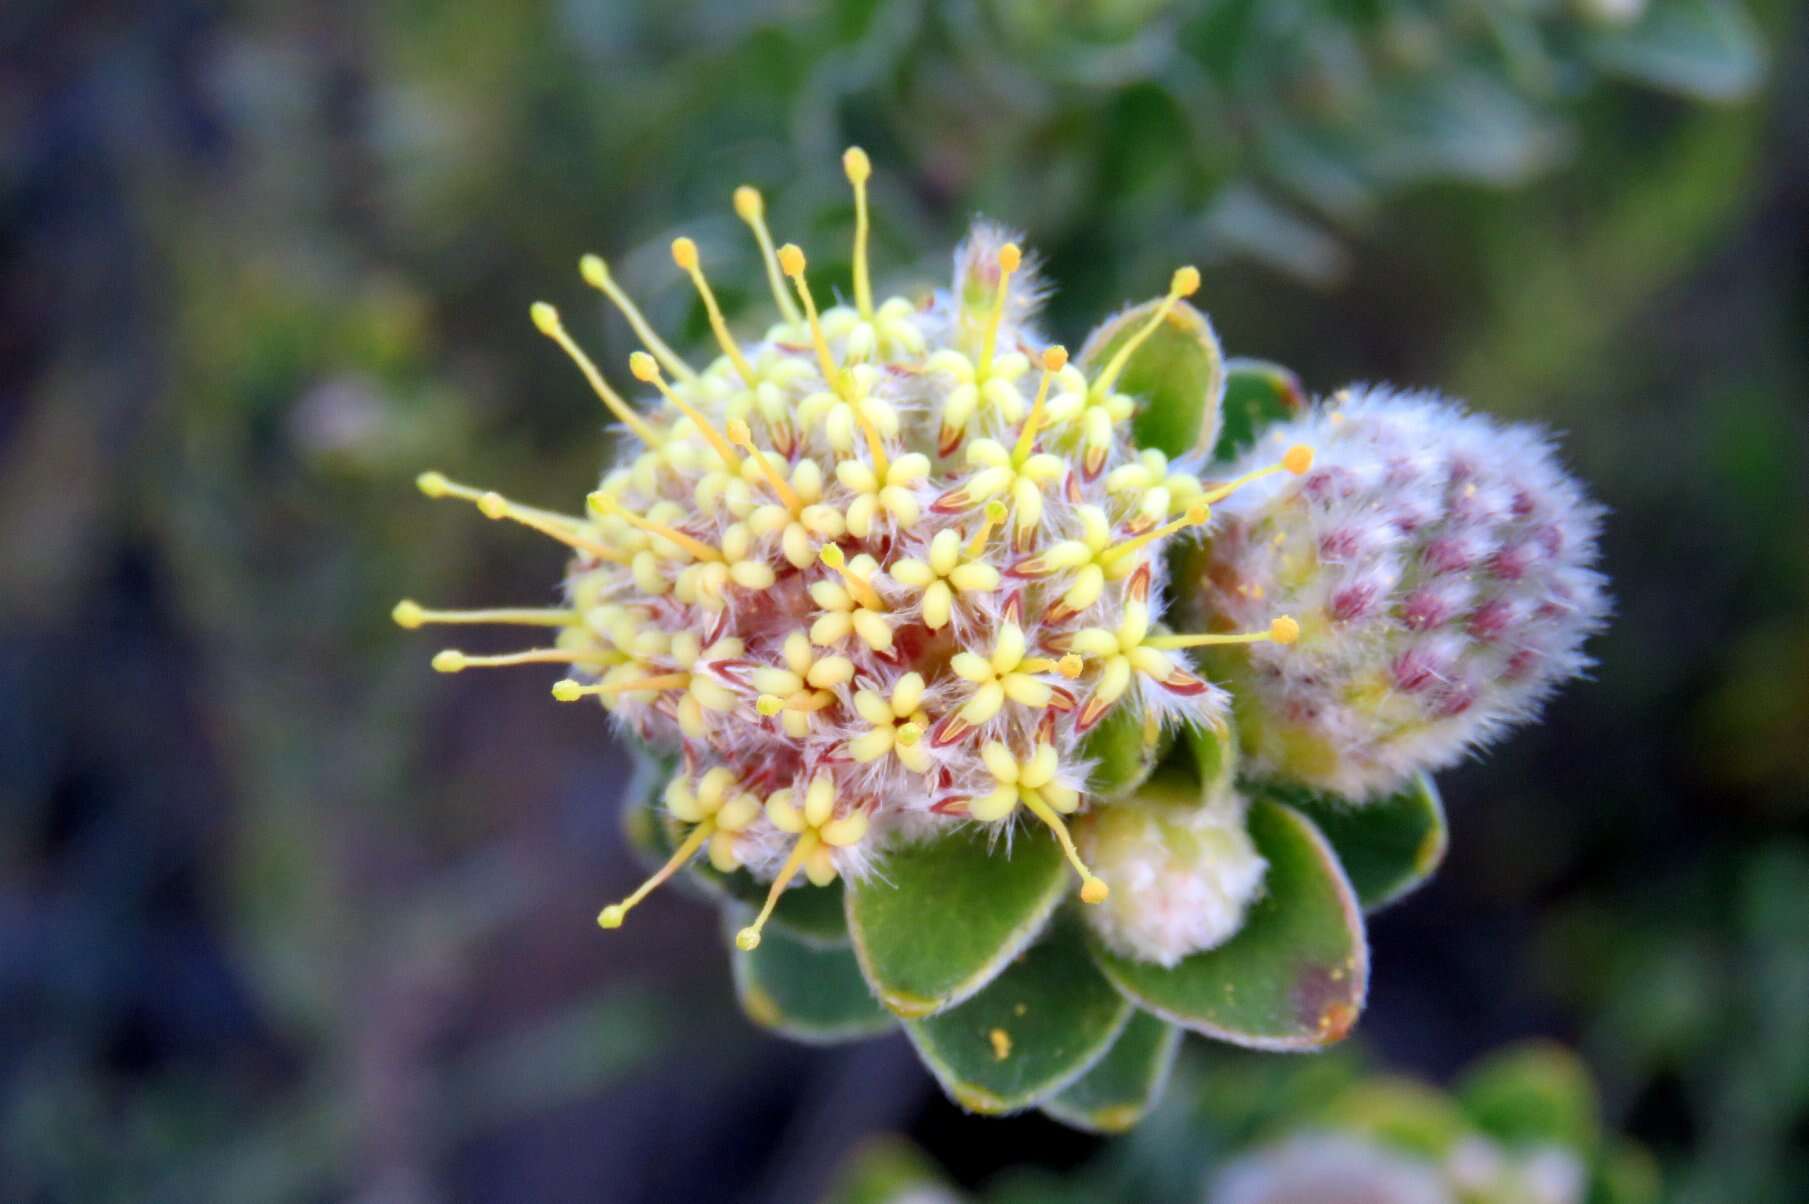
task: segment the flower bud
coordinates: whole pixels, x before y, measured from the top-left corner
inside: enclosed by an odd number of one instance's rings
[[[1085,860],[1112,891],[1100,906],[1087,909],[1087,917],[1106,944],[1121,955],[1168,966],[1225,942],[1241,928],[1248,905],[1260,890],[1267,866],[1244,828],[1245,801],[1230,793],[1204,806],[1199,803],[1197,787],[1155,780],[1130,797],[1088,814],[1077,827],[1076,838]]]
[[[1587,666],[1581,645],[1600,625],[1608,604],[1602,578],[1594,569],[1600,511],[1556,461],[1547,434],[1529,426],[1497,424],[1430,395],[1364,387],[1273,432],[1274,446],[1302,443],[1316,448],[1316,463],[1303,477],[1271,477],[1226,498],[1198,577],[1199,605],[1213,625],[1235,627],[1281,611],[1297,617],[1302,630],[1296,646],[1248,645],[1218,652],[1215,666],[1232,689],[1252,772],[1294,779],[1355,800],[1387,792],[1417,770],[1445,767],[1533,714],[1552,689]],[[1273,452],[1252,452],[1252,464]]]

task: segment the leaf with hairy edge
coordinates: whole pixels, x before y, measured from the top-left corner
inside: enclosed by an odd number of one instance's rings
[[[1202,801],[1211,801],[1221,798],[1230,790],[1234,782],[1237,759],[1236,737],[1228,718],[1219,724],[1188,724],[1183,727],[1182,733],[1192,757],[1191,769],[1200,784]]]
[[[969,829],[891,851],[875,875],[846,891],[846,920],[860,966],[881,1002],[900,1017],[923,1017],[957,1005],[982,989],[1042,931],[1050,915],[1072,885],[1069,869],[1053,837],[1045,830],[1020,829],[1012,838],[1009,853],[985,830]]]
[[[1049,933],[969,1001],[932,1017],[907,1021],[904,1027],[922,1059],[954,1101],[973,1112],[996,1114],[1027,1108],[1082,1077],[1107,1051],[1131,1017],[1131,1005],[1094,969],[1076,918],[1065,914],[1051,926]]]
[[[1164,755],[1167,743],[1160,732],[1148,733],[1142,719],[1125,706],[1114,706],[1087,737],[1080,754],[1093,763],[1087,786],[1088,797],[1095,804],[1120,799],[1142,785]]]
[[[896,1019],[876,1002],[849,948],[817,949],[770,928],[756,950],[742,951],[733,947],[733,934],[751,918],[751,909],[732,905],[725,910],[725,930],[731,941],[730,958],[737,996],[745,1013],[758,1025],[802,1042],[829,1043],[859,1039],[883,1033],[898,1024]]]
[[[1172,458],[1212,450],[1220,429],[1220,406],[1225,384],[1224,362],[1219,343],[1207,317],[1184,300],[1176,302],[1162,323],[1133,353],[1116,382],[1115,390],[1142,401],[1132,420],[1132,437],[1139,448],[1157,448]],[[1128,308],[1103,323],[1090,334],[1080,355],[1080,364],[1090,375],[1106,365],[1118,348],[1142,328],[1163,301],[1154,300]]]
[[[1333,1044],[1348,1034],[1361,1011],[1367,986],[1368,958],[1360,906],[1326,839],[1304,815],[1284,805],[1260,800],[1249,811],[1250,834],[1269,865],[1263,895],[1252,905],[1242,929],[1226,945],[1190,956],[1171,968],[1118,956],[1094,939],[1094,953],[1104,973],[1140,1007],[1204,1035],[1253,1048],[1299,1051]]]
[[[1093,1133],[1112,1134],[1129,1131],[1160,1098],[1180,1044],[1181,1029],[1146,1012],[1136,1012],[1109,1050],[1085,1075],[1041,1105],[1043,1111],[1064,1124]]]
[[[1242,358],[1229,361],[1225,367],[1225,386],[1222,423],[1212,457],[1213,461],[1227,461],[1235,458],[1254,444],[1265,427],[1298,415],[1306,406],[1306,397],[1299,379],[1288,369],[1269,362]]]
[[[1366,911],[1374,912],[1410,894],[1432,876],[1444,859],[1448,838],[1445,815],[1438,791],[1429,776],[1419,773],[1407,786],[1385,798],[1359,805],[1285,788],[1276,796],[1307,815],[1329,840]]]

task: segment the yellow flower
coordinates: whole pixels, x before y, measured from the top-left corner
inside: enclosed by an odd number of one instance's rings
[[[962,536],[952,528],[938,532],[930,542],[925,559],[901,558],[890,566],[887,573],[900,584],[921,592],[922,623],[932,631],[940,630],[950,622],[955,594],[986,593],[999,589],[1002,579],[998,568],[963,556]]]
[[[718,766],[706,772],[699,780],[694,790],[684,776],[675,777],[664,792],[664,801],[668,811],[680,822],[707,828],[708,855],[713,867],[726,874],[741,864],[735,842],[740,833],[762,813],[761,801],[751,792],[734,789],[737,785],[734,774],[725,767]]]
[[[737,934],[736,943],[742,950],[751,950],[760,944],[760,932],[780,897],[801,868],[812,885],[826,886],[839,875],[834,859],[835,851],[853,846],[865,836],[869,823],[866,813],[854,810],[837,818],[838,798],[833,776],[821,770],[812,777],[800,806],[793,788],[777,790],[766,801],[765,810],[767,818],[779,831],[796,836],[790,855],[774,880],[766,901],[756,920]]]
[[[847,395],[826,389],[807,395],[797,406],[798,423],[807,428],[820,427],[832,449],[841,456],[851,456],[868,425],[885,439],[895,439],[899,433],[899,416],[892,404],[871,395],[881,378],[881,372],[870,364],[857,364],[839,374],[846,385]]]
[[[710,663],[742,656],[742,641],[732,638],[719,639],[705,650],[696,634],[681,632],[672,636],[669,655],[687,677],[683,693],[676,706],[675,717],[684,735],[696,741],[705,738],[713,726],[712,715],[725,713],[734,709],[737,700],[734,694],[707,670]]]
[[[893,645],[893,633],[885,605],[873,585],[874,579],[881,574],[873,556],[864,553],[846,563],[838,545],[825,545],[819,555],[822,560],[840,573],[842,581],[823,580],[812,583],[809,589],[810,597],[823,611],[812,624],[809,634],[812,643],[826,647],[841,644],[853,633],[876,652],[887,652]]]
[[[1129,500],[1133,508],[1126,525],[1134,533],[1164,521],[1174,514],[1185,512],[1205,491],[1198,477],[1182,472],[1171,472],[1168,458],[1161,450],[1152,448],[1140,452],[1136,461],[1113,470],[1105,476],[1105,488],[1112,496]]]
[[[1052,744],[1040,741],[1029,758],[1021,760],[1001,741],[990,741],[981,748],[981,756],[996,785],[993,791],[969,801],[968,815],[982,822],[1000,822],[1012,816],[1020,804],[1052,830],[1082,880],[1081,898],[1088,903],[1102,902],[1109,894],[1106,884],[1094,876],[1081,861],[1061,816],[1074,813],[1081,797],[1076,790],[1055,780],[1060,767],[1060,756]]]
[[[756,707],[762,715],[780,715],[783,730],[795,740],[809,735],[811,714],[833,703],[832,688],[850,682],[854,672],[853,663],[846,657],[831,655],[815,657],[810,640],[804,632],[793,632],[781,648],[786,667],[763,666],[753,671],[751,681],[760,694]]]
[[[958,513],[996,496],[1005,496],[1011,499],[1013,528],[1020,546],[1040,524],[1044,508],[1044,489],[1062,477],[1066,470],[1061,459],[1051,454],[1009,450],[995,439],[978,439],[969,446],[966,457],[969,466],[979,469],[963,485],[942,495],[932,503],[932,509],[942,513]]]
[[[920,741],[930,721],[921,707],[926,682],[920,673],[910,672],[896,682],[889,700],[872,690],[862,690],[856,693],[853,700],[856,711],[871,725],[871,731],[848,742],[848,753],[858,763],[870,763],[893,751],[906,768],[918,773],[926,772],[931,762],[928,750]]]
[[[1107,582],[1127,579],[1148,563],[1139,553],[1148,545],[1186,527],[1205,523],[1210,512],[1204,503],[1196,502],[1182,518],[1114,543],[1110,522],[1103,510],[1096,506],[1075,507],[1082,527],[1079,537],[1060,541],[1039,554],[1016,563],[1008,571],[1013,577],[1036,578],[1059,572],[1073,572],[1073,578],[1060,600],[1045,613],[1045,622],[1057,623],[1083,610],[1097,601]]]
[[[1200,694],[1211,688],[1206,681],[1177,666],[1166,652],[1150,645],[1151,619],[1146,601],[1138,599],[1127,602],[1117,631],[1089,627],[1072,634],[1067,643],[1068,650],[1098,664],[1102,672],[1094,691],[1077,720],[1077,730],[1088,730],[1128,689],[1134,673],[1141,673],[1177,694]]]
[[[975,359],[960,351],[947,349],[930,354],[924,365],[925,372],[949,377],[955,382],[944,401],[939,439],[939,454],[948,455],[958,446],[971,420],[982,410],[1008,424],[1020,421],[1026,412],[1026,401],[1016,383],[1030,370],[1031,360],[1020,352],[1009,351],[989,359],[987,371],[982,374]]]
[[[954,673],[978,687],[962,708],[942,724],[934,740],[938,746],[950,744],[997,715],[1007,700],[1032,708],[1046,708],[1056,697],[1055,688],[1035,675],[1058,668],[1058,662],[1043,657],[1027,657],[1026,636],[1018,623],[1009,619],[1001,624],[996,642],[988,657],[964,650],[951,657],[950,668]]]
[[[865,540],[872,532],[877,518],[888,513],[901,528],[908,528],[916,522],[921,512],[921,505],[910,487],[929,477],[931,466],[928,457],[920,453],[912,453],[895,458],[879,467],[854,459],[843,461],[836,466],[836,475],[841,484],[856,494],[846,510],[846,525],[848,533]]]

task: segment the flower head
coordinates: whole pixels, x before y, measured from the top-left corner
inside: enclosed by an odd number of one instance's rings
[[[1255,768],[1358,799],[1394,788],[1413,770],[1445,767],[1530,715],[1557,684],[1583,669],[1582,643],[1601,624],[1608,602],[1594,566],[1599,511],[1558,464],[1544,433],[1475,416],[1435,397],[1366,387],[1275,432],[1275,439],[1309,441],[1319,452],[1307,475],[1265,479],[1225,500],[1197,584],[1208,621],[1229,628],[1282,610],[1300,621],[1296,647],[1249,644],[1217,660],[1233,684],[1242,735]]]

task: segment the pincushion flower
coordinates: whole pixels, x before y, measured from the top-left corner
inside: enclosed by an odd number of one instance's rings
[[[1270,868],[1260,903],[1231,902],[1248,883],[1180,838],[1165,852],[1110,834],[1114,806],[1135,820],[1151,773],[1180,774],[1200,809],[1233,755],[1230,702],[1195,657],[1234,644],[1285,664],[1297,632],[1279,587],[1251,594],[1237,624],[1192,633],[1163,626],[1172,560],[1217,529],[1214,509],[1312,470],[1311,438],[1272,443],[1220,483],[1200,478],[1216,447],[1227,369],[1209,322],[1188,301],[1202,286],[1197,269],[1178,267],[1164,295],[1108,319],[1074,359],[1036,326],[1045,287],[1034,263],[1002,229],[982,223],[958,249],[948,289],[880,298],[868,273],[867,156],[852,149],[842,162],[856,199],[851,300],[820,311],[803,248],[773,240],[758,191],[737,189],[734,209],[754,235],[776,313],[760,339],[738,336],[708,280],[706,247],[676,238],[671,259],[698,296],[715,345],[709,359],[687,358],[662,341],[598,256],[583,257],[579,274],[617,309],[641,344],[625,365],[642,396],[624,398],[545,302],[531,307],[533,325],[564,351],[619,427],[612,462],[577,513],[538,508],[427,473],[420,488],[546,535],[567,549],[563,606],[458,612],[399,604],[402,625],[496,623],[544,629],[546,641],[508,653],[440,652],[435,668],[563,665],[555,699],[597,705],[671,787],[633,802],[637,845],[658,863],[649,880],[599,916],[608,928],[681,869],[740,909],[736,980],[750,1017],[809,1039],[871,1031],[902,1021],[927,1064],[966,1107],[1007,1112],[1076,1088],[1095,1061],[1158,1047],[1130,1035],[1171,1022],[1258,1047],[1310,1048],[1342,1037],[1362,1004],[1367,968],[1359,895],[1303,799],[1250,796],[1248,807],[1213,813],[1228,848]],[[1178,924],[1175,939],[1128,939],[1158,880],[1188,898],[1223,898],[1204,928]],[[1239,935],[1279,907],[1289,932],[1317,934],[1308,952]],[[1038,1037],[997,1001],[1039,992]],[[1098,867],[1068,825],[1096,820]],[[1424,859],[1394,869],[1396,890],[1431,870]],[[1436,828],[1429,795],[1416,816]],[[1185,579],[1183,604],[1204,588]]]

